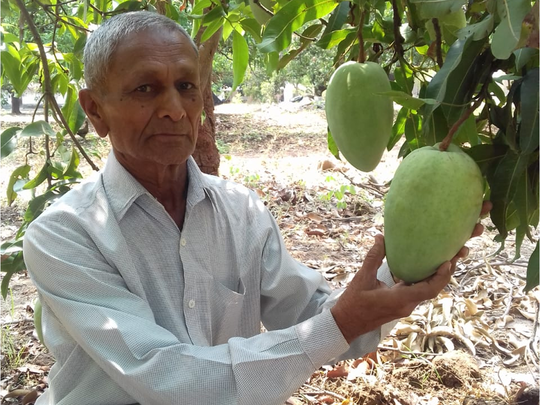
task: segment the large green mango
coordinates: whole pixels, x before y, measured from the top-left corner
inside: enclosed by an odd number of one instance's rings
[[[404,159],[396,171],[386,198],[384,212],[384,226],[386,253],[389,268],[396,277],[407,282],[417,282],[433,274],[441,264],[455,256],[469,238],[479,218],[483,200],[484,182],[479,168],[472,158],[455,145],[451,144],[446,151],[439,151],[438,144],[417,149]]]
[[[386,73],[381,66],[373,62],[360,63],[354,62],[347,62],[339,67],[331,77],[326,93],[325,109],[329,129],[339,150],[348,162],[359,170],[366,172],[372,171],[379,163],[392,133],[393,113],[393,102],[389,97],[376,94],[392,90]]]

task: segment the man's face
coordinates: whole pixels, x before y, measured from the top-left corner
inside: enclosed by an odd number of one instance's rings
[[[199,80],[198,56],[187,38],[180,33],[154,29],[130,35],[120,44],[113,57],[106,82],[100,90],[98,98],[98,110],[103,122],[103,129],[99,131],[102,136],[108,134],[118,160],[126,166],[133,168],[143,169],[145,163],[164,165],[176,165],[184,163],[194,150],[203,106]]]

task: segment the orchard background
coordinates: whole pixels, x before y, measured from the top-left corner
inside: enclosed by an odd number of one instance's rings
[[[2,102],[9,102],[12,112],[3,114],[0,144],[3,167],[11,172],[4,183],[3,211],[9,215],[13,206],[23,211],[9,226],[18,228],[2,239],[2,294],[7,303],[15,287],[12,280],[26,278],[21,248],[25,229],[48,205],[100,166],[107,147],[94,137],[76,97],[83,85],[82,53],[88,34],[104,20],[119,12],[145,10],[166,14],[190,31],[200,48],[202,85],[205,103],[205,118],[194,158],[204,171],[241,181],[269,197],[273,186],[281,202],[298,202],[298,190],[265,182],[263,172],[247,172],[247,166],[235,166],[229,158],[241,146],[241,150],[273,152],[303,138],[303,146],[297,148],[335,174],[326,176],[318,194],[329,202],[308,218],[321,226],[308,226],[305,235],[321,239],[333,233],[325,222],[325,213],[336,212],[340,218],[358,217],[358,189],[368,190],[383,204],[386,183],[373,182],[341,161],[320,157],[327,147],[335,157],[340,155],[325,127],[324,113],[316,107],[324,107],[324,90],[333,71],[345,61],[373,61],[383,66],[391,79],[392,91],[385,94],[394,101],[396,112],[383,168],[389,166],[387,183],[399,161],[414,149],[439,142],[448,136],[475,159],[486,178],[486,195],[494,204],[487,233],[496,246],[489,254],[526,271],[521,275],[502,266],[504,276],[515,284],[504,296],[534,297],[538,280],[538,86],[538,2],[517,0],[456,1],[452,0],[336,1],[330,0],[252,1],[148,1],[10,0],[2,2]],[[320,118],[316,137],[269,137],[256,121],[265,109],[266,128],[275,124],[285,134],[280,122],[286,114],[269,106],[249,112],[253,127],[232,114],[216,113],[215,100],[234,103],[291,101],[291,95],[308,100],[312,111]],[[377,202],[367,213],[373,226],[379,226],[381,206]],[[311,118],[299,116],[287,122],[285,127],[302,128]],[[260,170],[281,173],[295,168],[276,166]],[[421,331],[414,327],[407,334],[410,346]],[[422,345],[412,352],[438,351],[436,346]],[[19,101],[32,93],[31,110]],[[537,320],[532,326],[531,344],[536,332]],[[361,255],[348,257],[348,261],[361,260]],[[28,117],[18,121],[17,111]],[[529,358],[539,361],[534,350]]]

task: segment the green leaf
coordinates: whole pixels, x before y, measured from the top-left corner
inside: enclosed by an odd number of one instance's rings
[[[493,30],[494,24],[494,17],[490,13],[486,18],[479,22],[474,24],[469,25],[461,29],[456,33],[458,38],[463,39],[467,37],[472,35],[472,40],[477,41],[486,38],[490,35]]]
[[[26,164],[25,165],[17,167],[12,173],[9,180],[6,192],[7,192],[7,200],[9,206],[17,198],[17,194],[14,190],[15,183],[21,179],[25,179],[30,171],[31,167]]]
[[[76,178],[82,178],[82,176],[77,170],[78,167],[80,162],[80,158],[78,154],[75,146],[73,146],[72,149],[71,157],[68,165],[63,174],[63,178],[65,179]]]
[[[491,165],[496,165],[499,160],[503,158],[506,154],[508,150],[508,146],[499,144],[480,144],[473,147],[469,149],[465,149],[466,153],[473,158],[480,168],[483,174],[487,174],[486,173],[488,169]]]
[[[539,275],[539,242],[537,242],[534,250],[529,260],[527,269],[526,284],[523,291],[527,292],[540,284]]]
[[[86,117],[84,111],[80,105],[78,98],[78,94],[76,90],[71,86],[69,86],[66,98],[62,111],[68,123],[69,128],[74,134],[80,129],[83,124]]]
[[[388,91],[386,92],[381,92],[376,94],[390,97],[394,102],[398,104],[411,110],[417,110],[426,103],[430,104],[434,104],[436,101],[433,99],[426,99],[416,98],[404,92],[400,91]]]
[[[21,239],[18,239],[14,240],[10,240],[5,242],[0,245],[0,254],[3,255],[9,255],[15,253],[22,252],[23,250],[23,240]]]
[[[328,129],[327,133],[327,137],[328,149],[332,154],[334,156],[338,159],[340,159],[340,155],[339,150],[332,135],[331,134],[330,130]]]
[[[520,226],[528,237],[532,239],[529,229],[536,210],[538,209],[538,202],[533,192],[533,188],[527,170],[525,170],[519,181],[514,198],[515,206],[519,216]]]
[[[489,168],[487,177],[491,191],[490,199],[493,204],[493,208],[491,212],[491,218],[500,233],[502,238],[506,238],[508,230],[506,221],[509,215],[509,207],[515,194],[519,180],[527,166],[528,157],[512,152],[510,149],[494,168]]]
[[[222,26],[223,25],[224,17],[222,17],[216,20],[215,20],[208,25],[205,29],[203,34],[201,38],[201,42],[204,42],[211,38]]]
[[[539,74],[539,69],[537,68],[527,72],[523,80],[520,88],[521,94],[521,123],[519,133],[520,138],[519,143],[522,153],[531,153],[539,147]]]
[[[27,137],[31,136],[36,137],[44,135],[55,136],[56,132],[52,128],[48,122],[44,121],[36,121],[26,126],[21,132],[19,136]]]
[[[330,13],[338,4],[338,0],[292,0],[283,7],[270,19],[264,32],[262,42],[258,45],[260,51],[265,53],[278,52],[288,47],[291,41],[292,33],[298,29],[307,22],[323,17]]]
[[[322,24],[315,24],[306,28],[302,34],[300,41],[300,47],[292,50],[282,57],[280,59],[277,68],[277,70],[283,69],[286,65],[312,43],[315,38],[320,32],[323,26]]]
[[[42,167],[40,171],[35,178],[26,183],[23,187],[25,190],[34,188],[38,186],[44,182],[47,178],[48,174],[48,169],[49,165],[46,161],[43,167]]]
[[[328,34],[341,29],[343,25],[346,21],[349,13],[350,7],[350,1],[342,1],[334,10],[330,16],[328,20],[327,24],[322,36],[323,37]]]
[[[216,7],[215,7],[206,14],[204,16],[202,20],[202,22],[203,26],[208,25],[211,23],[224,17],[226,17],[226,14],[222,6],[218,6]]]
[[[240,24],[245,31],[249,32],[256,42],[258,43],[262,40],[260,32],[261,32],[261,27],[259,23],[253,18],[248,18],[250,19],[244,19],[240,21]]]
[[[466,49],[472,41],[472,37],[469,36],[463,39],[459,39],[453,43],[448,52],[444,65],[437,73],[430,82],[426,90],[426,97],[435,99],[437,102],[429,112],[433,111],[443,100],[446,93],[446,90],[450,73],[458,67],[462,58],[464,49]]]
[[[421,118],[416,114],[409,114],[405,126],[405,135],[411,151],[419,148],[425,146],[421,140],[422,124]]]
[[[324,35],[321,38],[321,39],[315,44],[323,49],[330,49],[335,46],[341,43],[346,38],[350,35],[356,36],[356,29],[352,28],[347,28],[342,30],[337,30]]]
[[[396,83],[400,86],[402,90],[408,94],[412,94],[414,83],[414,78],[412,69],[406,64],[403,63],[395,68],[394,73]]]
[[[3,298],[6,299],[7,295],[9,291],[9,283],[11,278],[13,274],[26,268],[23,258],[22,252],[15,255],[13,255],[2,261],[2,264],[1,268],[2,272],[5,272],[1,283],[0,290]]]
[[[504,60],[509,58],[516,47],[519,41],[521,33],[521,28],[523,20],[531,8],[531,0],[497,0],[497,11],[501,21],[495,30],[492,39],[491,49],[494,56],[498,59]]]
[[[398,113],[395,121],[392,128],[392,135],[388,143],[387,148],[388,151],[392,150],[397,143],[401,137],[405,132],[405,127],[409,111],[406,107],[402,107]]]
[[[44,210],[47,203],[53,201],[61,195],[50,190],[45,193],[41,195],[36,197],[29,202],[28,207],[24,215],[24,221],[30,222],[37,218]]]
[[[249,49],[246,41],[244,37],[239,33],[235,30],[233,33],[233,42],[232,46],[233,52],[233,82],[232,91],[234,91],[243,81],[246,70],[248,65],[249,57]]]
[[[414,4],[419,15],[421,19],[439,18],[451,13],[458,11],[464,5],[465,1],[463,0],[410,0],[410,3]]]
[[[534,56],[537,61],[538,59],[538,49],[532,48],[521,48],[514,51],[515,59],[515,65],[516,71],[520,71]]]
[[[0,152],[0,158],[4,158],[10,155],[17,146],[17,135],[20,130],[20,127],[11,127],[2,132],[0,136],[0,143],[1,147]]]

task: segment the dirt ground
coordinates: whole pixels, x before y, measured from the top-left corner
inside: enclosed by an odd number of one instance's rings
[[[394,405],[437,404],[493,405],[506,404],[538,404],[539,359],[538,306],[540,295],[538,288],[527,294],[523,293],[526,265],[532,251],[532,243],[524,243],[521,258],[514,260],[514,240],[510,236],[503,251],[493,239],[496,233],[489,219],[483,219],[487,229],[483,236],[469,241],[470,255],[458,267],[453,281],[437,299],[421,304],[410,317],[403,319],[381,343],[377,351],[361,359],[351,360],[319,369],[287,403],[292,404],[390,404]],[[294,257],[321,272],[335,289],[344,286],[360,267],[376,233],[383,232],[383,204],[388,185],[398,164],[397,149],[386,153],[376,170],[368,174],[359,172],[346,163],[331,156],[326,147],[326,123],[324,111],[311,105],[288,104],[272,105],[248,105],[227,104],[216,107],[217,143],[222,155],[220,176],[245,184],[256,191],[278,221],[288,248]],[[4,404],[30,404],[46,386],[48,371],[54,360],[36,338],[32,317],[36,293],[27,275],[23,271],[12,278],[10,294],[2,304],[1,321],[2,339],[0,395]],[[27,198],[24,194],[9,208],[3,192],[0,198],[2,221],[0,232],[2,242],[11,238],[18,228]],[[26,156],[29,146],[20,140],[18,151],[1,162],[0,185],[4,191],[12,169],[26,158],[35,163],[44,157],[38,153]],[[81,141],[101,167],[107,155],[108,144],[91,133]],[[27,110],[25,116],[2,115],[2,128],[30,118],[31,113]],[[90,174],[88,166],[83,165],[82,170]]]

